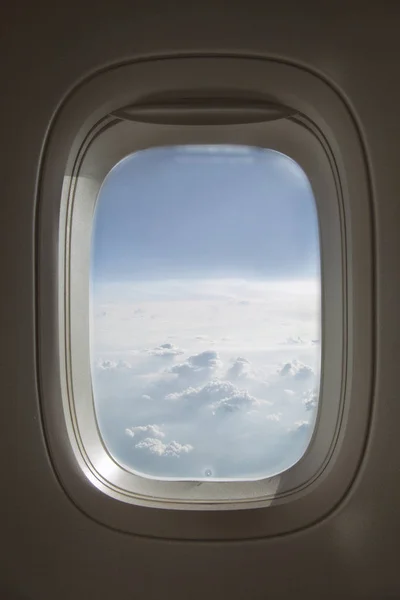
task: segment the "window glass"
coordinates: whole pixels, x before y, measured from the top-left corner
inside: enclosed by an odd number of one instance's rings
[[[313,432],[319,397],[320,361],[320,261],[318,220],[311,186],[304,172],[292,159],[275,151],[253,147],[226,145],[157,147],[130,155],[111,170],[100,191],[94,218],[91,260],[90,302],[91,358],[94,401],[99,429],[108,451],[119,463],[141,475],[158,479],[219,480],[255,480],[285,471],[303,456]]]

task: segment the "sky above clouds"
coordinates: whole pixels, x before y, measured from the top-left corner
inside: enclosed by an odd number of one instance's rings
[[[320,363],[320,296],[318,226],[315,206],[309,182],[300,168],[290,159],[274,151],[238,146],[188,146],[146,150],[126,158],[111,171],[100,191],[93,230],[91,284],[91,356],[94,399],[100,431],[109,450],[116,460],[135,471],[151,477],[185,479],[257,479],[283,471],[301,459],[310,439],[317,410]]]

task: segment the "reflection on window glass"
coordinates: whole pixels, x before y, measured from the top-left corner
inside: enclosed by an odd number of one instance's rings
[[[317,214],[311,187],[303,171],[292,159],[275,151],[245,146],[216,145],[212,146],[176,146],[150,149],[128,156],[111,171],[100,190],[94,221],[91,262],[91,357],[94,400],[100,432],[111,455],[123,465],[146,477],[204,480],[251,480],[270,476],[286,470],[302,457],[310,440],[315,420],[319,395],[320,351],[320,262]]]

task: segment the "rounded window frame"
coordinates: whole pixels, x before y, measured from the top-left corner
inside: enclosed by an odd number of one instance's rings
[[[139,62],[101,73],[82,85],[64,105],[55,122],[52,138],[46,153],[42,180],[39,261],[39,317],[43,414],[50,453],[63,486],[75,503],[91,516],[114,527],[137,534],[166,537],[218,539],[272,535],[302,527],[327,513],[348,489],[361,457],[368,420],[370,391],[361,370],[372,363],[372,273],[359,269],[354,256],[371,254],[371,235],[369,219],[358,222],[357,217],[369,204],[364,161],[352,120],[341,100],[322,80],[296,67],[265,60],[233,58],[198,58],[164,59]],[[104,447],[97,427],[92,396],[88,329],[89,311],[81,308],[88,304],[91,227],[95,201],[103,180],[117,161],[138,150],[177,143],[237,143],[270,148],[288,155],[302,167],[310,181],[316,202],[320,229],[322,314],[322,349],[319,411],[313,437],[305,455],[290,469],[266,480],[247,482],[167,482],[138,477],[115,462]],[[274,100],[295,110],[295,115],[266,123],[221,126],[159,125],[127,121],[111,116],[114,111],[148,96],[179,90],[182,73],[190,73],[185,82],[192,94],[207,88],[226,94],[242,93],[274,95]],[[353,309],[360,297],[368,298],[361,315]],[[335,119],[346,141],[345,150],[336,134]],[[43,372],[51,357],[56,372]],[[363,344],[353,333],[359,330],[363,321]],[[324,366],[327,356],[331,367],[327,370]],[[357,281],[352,276],[357,265]],[[77,124],[71,128],[71,115]]]

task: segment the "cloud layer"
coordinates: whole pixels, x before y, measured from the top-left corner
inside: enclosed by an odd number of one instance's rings
[[[251,288],[238,280],[223,286],[217,281],[212,285],[208,282],[192,284],[188,288],[179,282],[166,284],[163,291],[153,283],[135,290],[133,303],[128,288],[124,291],[125,304],[109,300],[100,304],[93,338],[92,369],[96,409],[103,438],[114,457],[137,472],[154,477],[185,479],[221,478],[226,479],[259,478],[287,469],[302,456],[311,437],[318,407],[319,391],[319,338],[317,303],[313,302],[313,288],[295,286],[276,284],[251,283]],[[145,295],[152,289],[150,298],[145,302]]]
[[[148,351],[150,355],[157,356],[167,357],[176,356],[184,354],[184,351],[170,343],[164,343],[157,347]]]

